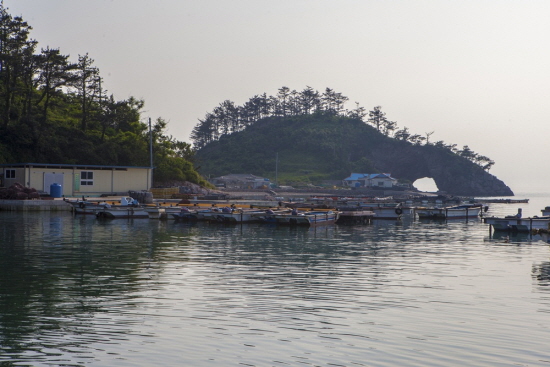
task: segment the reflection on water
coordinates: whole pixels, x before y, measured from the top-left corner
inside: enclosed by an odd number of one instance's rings
[[[94,218],[45,213],[14,214],[0,212],[0,363],[19,365],[108,366],[191,365],[195,366],[252,365],[393,366],[397,365],[450,366],[539,365],[549,360],[546,342],[550,328],[549,266],[549,247],[543,240],[527,236],[491,233],[481,221],[377,221],[370,225],[307,228],[251,225],[192,224],[146,220],[99,221]]]
[[[33,361],[64,354],[69,350],[76,353],[91,353],[83,349],[91,341],[118,339],[126,339],[133,333],[131,325],[140,321],[130,318],[123,322],[108,322],[113,311],[110,306],[124,301],[126,307],[132,307],[132,294],[145,285],[138,281],[139,271],[145,265],[144,258],[151,255],[154,232],[136,227],[102,223],[65,215],[3,214],[4,223],[0,230],[0,278],[1,282],[0,315],[3,355],[20,356],[21,360]],[[132,238],[132,247],[126,247],[125,238]],[[97,320],[102,320],[102,328],[97,329]]]
[[[506,231],[494,231],[496,232],[491,232],[490,239],[497,241],[500,241],[513,243],[532,242],[536,242],[540,241],[550,243],[550,239],[548,233],[542,233],[534,234],[522,232]]]
[[[550,284],[550,262],[546,261],[547,262],[542,262],[541,264],[535,265],[533,267],[533,273],[536,278],[541,286],[549,286]]]

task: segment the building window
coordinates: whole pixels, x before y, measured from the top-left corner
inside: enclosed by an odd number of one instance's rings
[[[6,169],[5,172],[5,178],[8,179],[15,179],[15,169]]]
[[[81,171],[81,180],[80,184],[83,186],[89,186],[93,185],[93,181],[94,177],[93,177],[94,172],[90,171]]]

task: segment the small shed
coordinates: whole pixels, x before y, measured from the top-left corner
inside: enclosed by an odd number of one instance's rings
[[[55,183],[61,185],[62,195],[67,196],[94,195],[125,193],[129,191],[139,191],[151,189],[152,173],[152,167],[120,166],[86,165],[58,164],[26,163],[16,163],[14,164],[0,164],[0,187],[8,187],[17,182],[25,186],[41,190],[49,194],[51,185]]]

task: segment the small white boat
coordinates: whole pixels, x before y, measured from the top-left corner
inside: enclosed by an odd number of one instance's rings
[[[102,209],[105,205],[100,205],[100,203],[96,203],[87,201],[81,201],[77,203],[71,203],[73,206],[73,210],[75,214],[81,214],[86,215],[91,214],[95,215],[97,211]]]
[[[474,218],[479,217],[482,209],[481,205],[458,205],[460,206],[444,207],[439,208],[437,207],[432,207],[428,208],[422,207],[416,208],[415,211],[419,219],[463,219]]]
[[[148,212],[142,207],[138,207],[128,206],[130,207],[104,208],[96,212],[96,218],[115,219],[130,218],[134,219],[141,218],[149,218]]]
[[[121,197],[120,200],[113,200],[97,201],[87,200],[83,198],[83,200],[67,201],[73,206],[73,210],[75,214],[84,214],[88,215],[91,214],[96,215],[100,211],[106,208],[110,208],[127,207],[132,205],[136,205],[136,201],[130,197]]]

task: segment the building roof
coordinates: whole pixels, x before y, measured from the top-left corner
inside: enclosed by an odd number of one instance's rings
[[[10,164],[0,164],[0,167],[13,168],[39,167],[44,168],[75,169],[106,170],[117,169],[121,170],[131,168],[149,169],[152,167],[142,166],[118,166],[96,165],[68,164],[57,164],[35,163],[12,163]]]
[[[214,180],[234,180],[243,181],[258,180],[262,180],[269,181],[269,179],[253,175],[254,174],[230,174],[226,175],[214,178]]]
[[[343,180],[346,180],[355,181],[365,177],[365,174],[359,173],[350,173],[352,174],[348,177]]]
[[[385,178],[395,180],[395,178],[392,178],[390,173],[376,173],[372,174],[364,173],[350,173],[352,174],[348,177],[343,180],[352,181],[354,181],[368,179],[381,178]]]

